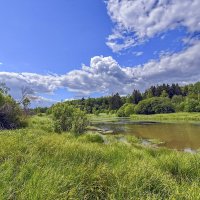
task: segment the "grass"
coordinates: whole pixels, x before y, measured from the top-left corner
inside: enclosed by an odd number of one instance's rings
[[[145,199],[191,199],[200,200],[200,155],[174,151],[165,149],[155,149],[141,146],[136,138],[127,138],[128,144],[121,142],[113,137],[108,135],[109,143],[104,143],[100,134],[91,132],[78,137],[69,133],[57,134],[53,132],[51,118],[37,116],[30,119],[29,127],[25,129],[0,132],[0,199],[34,200],[71,199],[84,199],[88,200],[99,199],[105,200],[110,199],[125,200],[136,199],[140,200]]]
[[[146,115],[134,114],[130,116],[130,119],[136,121],[170,121],[174,122],[178,121],[189,122],[195,122],[200,121],[200,113],[179,112],[179,113],[158,114],[148,115]],[[92,114],[89,115],[90,120],[93,122],[114,122],[119,120],[121,118],[119,117],[118,117],[114,114],[108,114],[102,113],[97,116]]]
[[[200,121],[200,113],[194,113],[182,112],[180,113],[176,113],[162,114],[146,115],[131,115],[131,119],[133,120],[137,120],[142,121],[140,120],[149,121],[189,121],[187,122],[192,121]]]

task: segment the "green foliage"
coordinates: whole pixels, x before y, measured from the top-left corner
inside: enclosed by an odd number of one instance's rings
[[[126,103],[138,104],[142,99],[142,95],[140,91],[138,90],[134,90],[132,94],[127,96],[126,101]]]
[[[96,134],[84,134],[78,137],[71,134],[64,134],[60,135],[39,129],[44,125],[46,127],[51,124],[51,120],[44,117],[35,117],[31,123],[31,127],[24,129],[0,132],[0,199],[16,199],[20,200],[29,199],[46,200],[57,199],[83,199],[87,200],[96,199],[103,200],[122,199],[126,200],[133,199],[143,200],[148,199],[163,199],[167,200],[176,199],[200,199],[200,184],[199,180],[200,174],[200,155],[162,149],[146,148],[138,144],[137,140],[131,138],[127,141],[131,141],[129,145],[115,141],[109,145],[105,144],[100,136]]]
[[[84,134],[79,137],[78,136],[78,141],[84,142],[89,143],[87,142],[98,143],[104,143],[104,139],[103,138],[100,134],[94,133],[89,133],[91,134],[87,133],[89,134]]]
[[[163,85],[152,86],[148,89],[145,91],[144,95],[146,98],[159,97],[167,97],[171,98],[175,95],[183,95],[183,93],[182,89],[178,84],[174,84],[170,85],[162,84]]]
[[[117,116],[120,117],[128,117],[132,114],[134,114],[135,110],[134,112],[135,106],[136,105],[129,103],[127,103],[123,105],[117,112]]]
[[[46,107],[37,107],[33,109],[34,113],[40,114],[41,113],[47,113],[48,108]]]
[[[76,134],[80,134],[84,132],[88,124],[88,120],[85,112],[80,110],[79,108],[75,108],[66,104],[65,104],[60,103],[53,106],[52,111],[54,122],[55,131],[61,133],[59,132],[66,131],[70,131]]]
[[[120,117],[125,117],[125,114],[124,109],[126,105],[125,103],[117,112],[117,116]]]
[[[98,116],[101,113],[116,113],[113,111],[118,111],[125,103],[136,104],[137,104],[143,100],[148,99],[155,97],[169,98],[174,107],[175,111],[178,112],[183,112],[184,110],[186,97],[191,99],[200,100],[200,82],[196,82],[198,83],[181,86],[177,84],[170,84],[172,85],[166,84],[152,86],[145,90],[144,94],[140,91],[135,89],[134,88],[132,93],[127,95],[128,96],[120,96],[119,93],[113,94],[112,96],[108,96],[96,98],[90,98],[90,97],[86,99],[84,98],[81,99],[68,101],[64,102],[64,104],[66,104],[74,106],[77,108],[79,108],[89,114],[94,114]],[[121,109],[118,113],[118,116],[125,116],[123,111]],[[47,114],[51,113],[51,109],[48,109]],[[199,112],[199,108],[197,105],[197,109],[195,112]],[[169,111],[164,110],[164,113]]]
[[[89,123],[86,113],[82,111],[79,109],[74,109],[73,114],[73,118],[71,131],[76,134],[80,134],[85,132],[86,131],[86,127],[87,127]]]
[[[92,113],[96,115],[97,117],[100,113],[100,109],[99,111],[95,106],[92,110]]]
[[[14,99],[12,99],[12,97],[7,95],[7,94],[0,92],[0,129],[13,129],[23,127],[27,125],[27,124],[22,111],[21,109]]]
[[[187,98],[184,104],[184,110],[187,112],[200,112],[200,102],[197,100],[188,98],[188,100]]]
[[[110,110],[118,110],[123,104],[122,100],[119,94],[117,93],[111,97],[109,101],[109,106]]]
[[[172,104],[168,98],[157,97],[153,97],[153,98],[142,100],[144,101],[139,102],[139,103],[135,108],[135,113],[138,114],[152,114],[167,113],[171,113],[175,112],[174,108]]]
[[[172,113],[166,114],[168,113],[162,114],[145,115],[136,115],[138,114],[131,115],[131,119],[137,121],[171,121],[173,122],[178,121],[182,121],[186,122],[190,121],[194,122],[195,120],[196,122],[200,121],[200,113],[193,113],[183,112],[180,112],[176,113]]]
[[[166,90],[163,90],[160,96],[163,97],[168,97],[168,92],[167,94]]]
[[[176,112],[180,112],[184,111],[184,97],[180,95],[174,95],[171,100],[171,101],[174,106]]]

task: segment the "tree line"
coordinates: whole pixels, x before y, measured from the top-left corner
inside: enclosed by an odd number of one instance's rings
[[[97,98],[90,98],[85,99],[85,98],[74,100],[64,102],[65,104],[72,105],[81,109],[89,114],[93,113],[94,114],[103,113],[101,112],[110,113],[115,113],[121,108],[125,107],[129,104],[129,108],[133,110],[133,105],[135,106],[140,103],[140,107],[144,104],[150,104],[155,101],[156,102],[152,104],[159,104],[159,102],[165,102],[162,104],[168,104],[168,108],[166,108],[166,111],[162,110],[158,111],[146,112],[140,112],[138,106],[135,113],[150,114],[166,112],[177,112],[181,111],[192,112],[200,112],[200,107],[199,103],[200,99],[200,82],[196,82],[198,83],[181,86],[178,84],[165,84],[153,86],[150,87],[143,92],[139,90],[134,89],[132,93],[125,96],[121,96],[117,93],[110,96],[106,96]],[[150,102],[151,99],[151,103]]]
[[[83,132],[88,122],[87,118],[85,118],[85,113],[90,114],[109,113],[113,114],[115,113],[120,117],[127,117],[133,114],[155,114],[159,113],[186,112],[200,112],[200,82],[183,86],[177,84],[165,84],[153,86],[150,87],[143,92],[139,90],[134,89],[132,93],[126,96],[121,96],[117,93],[110,96],[106,96],[97,98],[86,98],[68,101],[53,105],[49,108],[39,107],[32,109],[28,108],[31,102],[30,94],[32,94],[31,90],[27,88],[22,88],[22,98],[18,102],[9,95],[9,88],[4,83],[0,83],[0,129],[11,129],[25,126],[27,122],[26,117],[31,114],[38,114],[45,113],[50,114],[53,116],[55,123],[55,128],[58,132],[68,130],[75,132]],[[69,118],[73,120],[66,123]]]

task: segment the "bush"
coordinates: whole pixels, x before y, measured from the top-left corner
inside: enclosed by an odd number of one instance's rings
[[[12,97],[9,96],[0,92],[0,129],[13,129],[23,127],[27,125],[27,124],[23,115],[23,113],[20,107],[19,106]]]
[[[86,113],[78,108],[73,108],[75,107],[65,104],[61,103],[54,106],[53,105],[52,111],[54,122],[54,127],[55,131],[61,133],[59,132],[66,131],[70,131],[74,133],[79,134],[83,133],[85,131],[88,124],[88,121]]]
[[[188,98],[185,102],[184,105],[184,110],[187,112],[200,112],[200,104],[198,100]]]
[[[176,112],[183,112],[184,110],[184,97],[180,95],[174,95],[171,100],[171,101],[174,106]]]
[[[132,114],[134,114],[135,105],[130,103],[127,103],[123,105],[117,112],[117,116],[120,117],[128,117]]]
[[[140,102],[139,103],[135,108],[135,113],[138,114],[152,114],[167,113],[171,113],[175,112],[175,110],[173,104],[171,103],[169,98],[158,97],[154,97],[152,98],[146,99]]]

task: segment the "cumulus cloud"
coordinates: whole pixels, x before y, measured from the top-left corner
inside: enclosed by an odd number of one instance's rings
[[[193,33],[200,30],[200,1],[198,0],[107,0],[107,7],[108,13],[115,24],[115,27],[112,34],[108,37],[107,45],[114,51],[119,51],[142,42],[147,39],[159,34],[164,33],[165,31],[174,29],[178,27],[185,27],[187,31]]]
[[[168,83],[179,83],[181,84],[194,82],[200,80],[200,58],[199,54],[200,50],[200,41],[190,41],[191,46],[179,53],[162,55],[159,60],[152,60],[143,65],[138,66],[126,67],[120,66],[116,60],[111,57],[96,56],[91,59],[89,66],[83,65],[81,70],[74,70],[66,74],[60,75],[54,75],[50,74],[44,75],[32,73],[22,73],[0,72],[0,82],[5,82],[11,89],[12,94],[16,95],[19,94],[20,90],[23,86],[28,86],[34,90],[36,96],[42,93],[52,93],[59,88],[66,88],[67,90],[75,92],[75,96],[87,96],[97,92],[103,95],[111,94],[117,92],[121,94],[127,94],[133,91],[133,89],[144,89],[153,84]],[[45,100],[37,96],[36,101]]]

